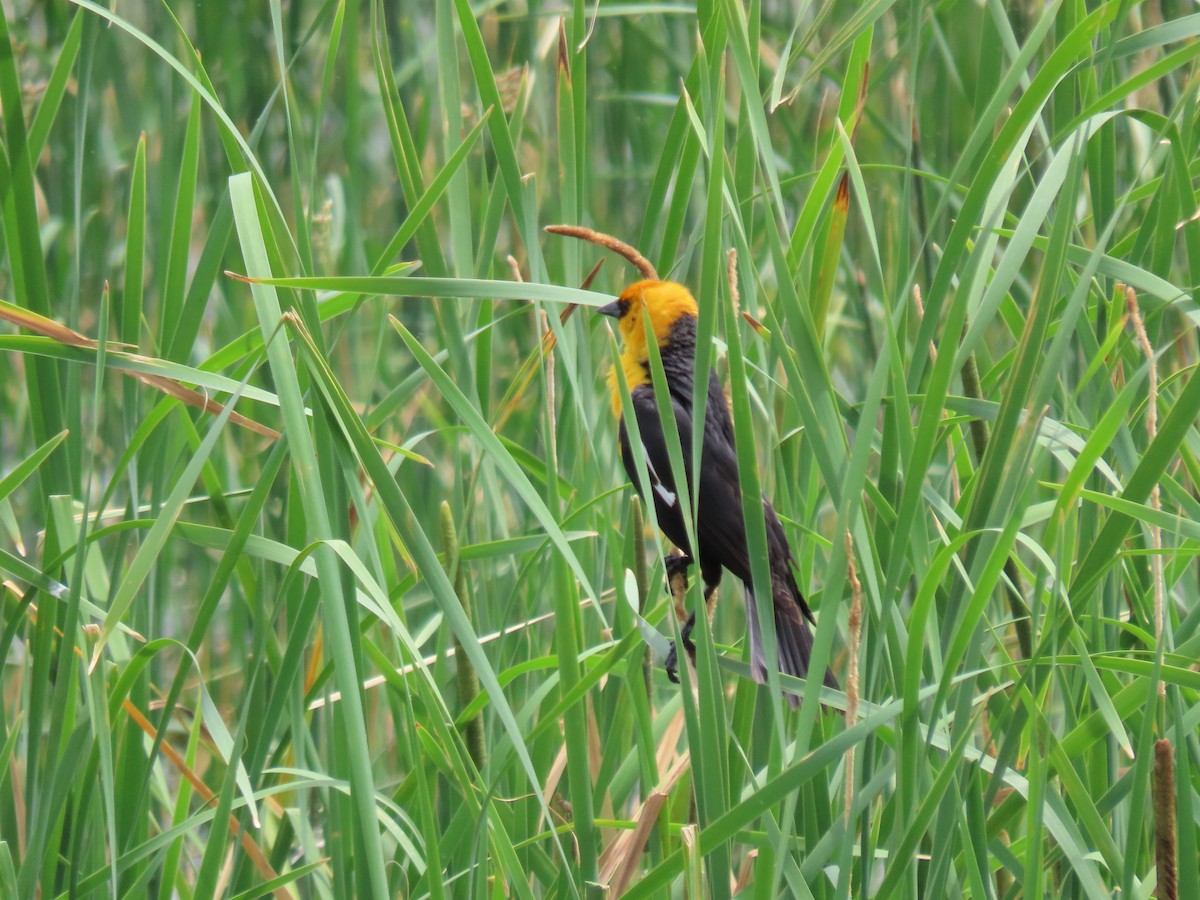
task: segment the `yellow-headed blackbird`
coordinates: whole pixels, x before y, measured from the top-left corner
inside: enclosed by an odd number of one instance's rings
[[[767,672],[752,587],[752,577],[743,512],[733,426],[724,392],[714,371],[709,380],[698,487],[692,471],[692,411],[695,348],[698,307],[688,289],[676,283],[644,279],[626,288],[616,300],[597,311],[618,320],[624,346],[621,361],[631,398],[659,524],[669,540],[683,552],[667,574],[698,562],[707,600],[718,585],[725,568],[744,583],[753,672],[757,681],[765,682]],[[813,639],[808,623],[814,620],[791,570],[792,557],[785,532],[768,499],[763,499],[779,664],[781,672],[800,677],[807,675]],[[643,309],[647,312],[658,345],[678,431],[691,499],[695,505],[698,554],[689,544],[651,376]],[[632,483],[640,488],[634,446],[625,421],[621,417],[619,433],[621,459]],[[615,413],[620,414],[620,397],[615,371],[609,373]],[[682,631],[685,647],[695,653],[689,637],[696,618],[693,611]],[[666,662],[669,676],[677,681],[675,647]],[[838,686],[828,669],[823,680],[827,686]],[[800,699],[789,694],[788,698],[794,706]]]

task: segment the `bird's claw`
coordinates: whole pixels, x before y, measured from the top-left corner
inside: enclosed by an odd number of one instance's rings
[[[691,614],[681,630],[681,637],[683,645],[694,666],[695,662],[696,647],[690,636],[695,624],[695,615]],[[669,680],[676,684],[680,683],[678,671],[678,658],[676,642],[671,640],[670,647],[665,663],[665,667]]]

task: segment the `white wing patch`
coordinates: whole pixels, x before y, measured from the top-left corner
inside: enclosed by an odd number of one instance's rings
[[[660,499],[668,508],[672,508],[676,505],[677,495],[673,492],[667,489],[662,483],[650,458],[648,453],[643,445],[643,454],[654,491]]]

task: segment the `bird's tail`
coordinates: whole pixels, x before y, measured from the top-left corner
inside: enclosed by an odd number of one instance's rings
[[[807,609],[793,577],[783,579],[773,578],[773,603],[778,662],[781,673],[803,678],[807,676],[813,647],[813,634],[806,618]],[[756,681],[766,684],[768,671],[754,595],[747,584],[745,595],[751,647],[751,670]],[[831,670],[826,668],[823,684],[837,690],[838,683]],[[801,697],[787,691],[786,696],[792,708],[799,707]]]

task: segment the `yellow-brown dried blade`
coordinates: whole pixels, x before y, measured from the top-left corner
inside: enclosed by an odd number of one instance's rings
[[[159,744],[159,752],[175,766],[180,775],[190,783],[203,802],[209,805],[215,805],[218,798],[199,775],[174,748],[170,743],[164,740]],[[230,833],[237,837],[248,857],[267,881],[278,877],[261,849],[248,832],[242,830],[236,816],[231,814],[229,822]],[[126,699],[121,702],[127,714],[153,741],[157,739],[157,729],[132,701]],[[274,798],[266,798],[266,802],[278,816],[284,816],[284,810]],[[37,608],[31,603],[25,613],[36,623]],[[275,896],[290,900],[290,895],[286,890],[276,889]],[[81,647],[74,646],[74,653],[81,660],[85,658]],[[58,638],[62,637],[62,631],[55,626],[54,630]],[[14,589],[16,596],[21,595]]]
[[[98,342],[58,322],[33,312],[4,302],[0,302],[0,318],[28,331],[41,335],[66,346],[89,350],[97,350]],[[125,376],[133,378],[185,403],[213,415],[219,415],[224,409],[223,405],[200,392],[182,385],[176,381],[165,376],[119,369]],[[230,421],[272,440],[279,440],[279,432],[233,411],[230,415]],[[155,359],[127,352],[128,359],[154,364]],[[109,342],[109,346],[125,348],[129,345]]]
[[[848,170],[842,173],[828,219],[815,242],[821,255],[816,260],[818,267],[812,290],[812,310],[818,333],[823,339],[833,286],[843,245],[849,209],[850,191],[850,174]],[[849,139],[853,147],[864,108],[869,77],[869,65],[864,65],[858,93],[850,124]]]
[[[219,798],[170,743],[164,741],[159,744],[159,751],[189,783],[205,805],[215,806]],[[236,837],[254,866],[265,880],[270,881],[278,878],[265,853],[258,845],[249,831],[242,829],[235,814],[229,816],[228,831]],[[123,709],[130,717],[152,740],[156,739],[157,731],[152,724],[130,700],[123,700]],[[272,893],[281,900],[290,900],[291,894],[281,886]],[[281,807],[275,810],[281,816],[285,813]]]

